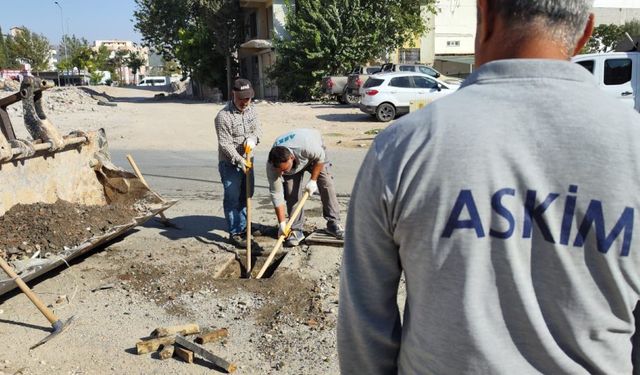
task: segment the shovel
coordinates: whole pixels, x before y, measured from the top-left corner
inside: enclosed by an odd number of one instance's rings
[[[303,207],[306,201],[309,197],[309,192],[305,192],[303,196],[297,205],[294,211],[290,217],[285,227],[284,233],[279,237],[274,247],[268,257],[263,266],[256,277],[256,279],[260,279],[264,274],[284,241],[287,237],[290,231],[290,229]]]
[[[245,179],[246,181],[246,208],[247,212],[246,221],[247,249],[246,258],[246,264],[247,274],[250,276],[252,268],[251,259],[251,239],[251,190],[250,175],[251,167],[247,167],[245,171],[246,175]],[[251,148],[245,145],[245,149],[247,165],[251,165]]]
[[[0,259],[0,266],[7,275],[14,280],[23,293],[24,293],[48,320],[52,324],[53,332],[34,345],[30,347],[30,350],[35,348],[47,342],[67,329],[73,320],[73,316],[64,322],[56,317],[51,310],[47,308],[39,298],[24,282],[7,263],[1,256]]]

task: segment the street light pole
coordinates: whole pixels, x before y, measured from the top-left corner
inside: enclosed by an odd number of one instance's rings
[[[62,37],[61,42],[62,40],[64,50],[65,60],[68,60],[66,42],[65,44],[64,37],[65,33],[64,32],[64,23],[63,10],[61,6],[58,1],[54,1],[54,4],[57,5],[60,10],[61,26],[62,33]],[[66,74],[65,76],[65,82],[66,80]]]

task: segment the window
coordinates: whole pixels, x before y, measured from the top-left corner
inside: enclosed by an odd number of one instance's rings
[[[420,49],[418,48],[403,48],[399,50],[399,62],[402,63],[415,63],[420,61]]]
[[[420,66],[419,69],[420,72],[437,78],[440,74],[438,72],[431,68],[424,66]]]
[[[459,47],[460,45],[460,41],[458,40],[449,40],[451,41],[447,41],[447,47]]]
[[[412,86],[410,77],[406,76],[407,77],[398,77],[392,78],[389,84],[389,86],[396,87],[407,88],[411,88]]]
[[[370,78],[369,77],[363,86],[363,88],[368,88],[380,86],[384,81],[383,79]]]
[[[608,59],[605,61],[604,74],[604,85],[620,85],[628,82],[631,80],[632,70],[632,63],[630,59]]]
[[[414,76],[413,78],[414,84],[416,88],[423,88],[434,89],[438,87],[438,83],[434,81],[425,77]]]
[[[252,12],[249,16],[247,28],[247,33],[249,37],[249,38],[253,39],[257,38],[257,16],[256,12]]]
[[[415,71],[415,67],[413,66],[409,66],[405,65],[403,66],[399,66],[399,71],[407,72],[411,72]]]
[[[366,68],[366,74],[374,74],[380,72],[381,67],[370,67]]]
[[[586,60],[584,61],[580,61],[576,63],[582,66],[586,69],[593,74],[594,72],[594,68],[595,64],[594,60]]]

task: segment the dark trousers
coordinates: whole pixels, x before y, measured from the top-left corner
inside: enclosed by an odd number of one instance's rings
[[[328,223],[333,222],[339,225],[340,221],[339,215],[340,208],[333,182],[333,176],[329,173],[328,168],[330,164],[326,163],[324,166],[317,180],[318,189],[321,199],[323,216]],[[288,214],[291,215],[294,209],[296,204],[302,197],[306,183],[304,180],[305,171],[311,173],[311,167],[308,167],[303,170],[293,175],[287,176],[283,176],[284,195],[287,205]],[[292,230],[302,230],[304,223],[304,209],[302,209],[299,215],[292,225]]]

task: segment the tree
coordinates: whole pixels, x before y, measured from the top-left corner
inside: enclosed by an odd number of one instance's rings
[[[123,74],[122,73],[122,68],[126,63],[127,57],[130,51],[120,49],[115,51],[114,56],[109,60],[109,64],[110,64],[119,82],[122,78]],[[113,79],[116,80],[116,78]]]
[[[95,68],[96,70],[105,71],[111,71],[113,74],[113,67],[110,63],[110,59],[111,53],[105,45],[101,45],[98,50],[93,52],[93,57]]]
[[[178,60],[184,73],[191,75],[197,80],[212,86],[227,85],[238,64],[230,57],[236,52],[242,37],[242,21],[240,15],[239,2],[235,0],[135,0],[138,8],[134,11],[135,27],[142,34],[144,44],[159,52],[166,61]],[[213,67],[224,66],[222,71]]]
[[[621,41],[627,39],[624,33],[628,33],[632,38],[640,36],[640,20],[627,21],[623,26],[612,24],[603,24],[595,27],[591,38],[581,52],[582,53],[601,53],[613,51]]]
[[[133,52],[132,51],[126,60],[126,65],[131,69],[135,79],[137,79],[137,74],[139,70],[145,63],[145,62],[141,55],[137,52]]]
[[[354,66],[372,61],[405,44],[426,31],[425,21],[422,16],[420,6],[426,6],[428,11],[435,13],[434,0],[297,0],[294,7],[288,2],[286,28],[289,34],[289,38],[275,39],[274,44],[279,56],[270,73],[270,77],[275,81],[284,97],[297,100],[308,100],[323,75],[344,74]]]
[[[20,31],[14,36],[9,36],[6,40],[6,45],[11,59],[21,62],[30,64],[33,70],[37,71],[46,70],[48,66],[49,57],[51,48],[47,38],[42,35],[31,32],[28,28],[22,27]]]
[[[84,38],[78,38],[74,35],[70,36],[68,35],[64,35],[58,50],[59,56],[64,56],[64,59],[61,58],[57,68],[67,70],[77,67],[79,69],[87,70],[91,72],[95,69],[94,53],[90,47],[88,41]]]
[[[0,69],[7,67],[8,67],[9,63],[9,58],[7,49],[4,36],[1,27],[0,28]]]
[[[625,22],[625,23],[622,27],[623,32],[627,32],[632,38],[635,38],[640,37],[640,20],[636,19],[631,21]]]

